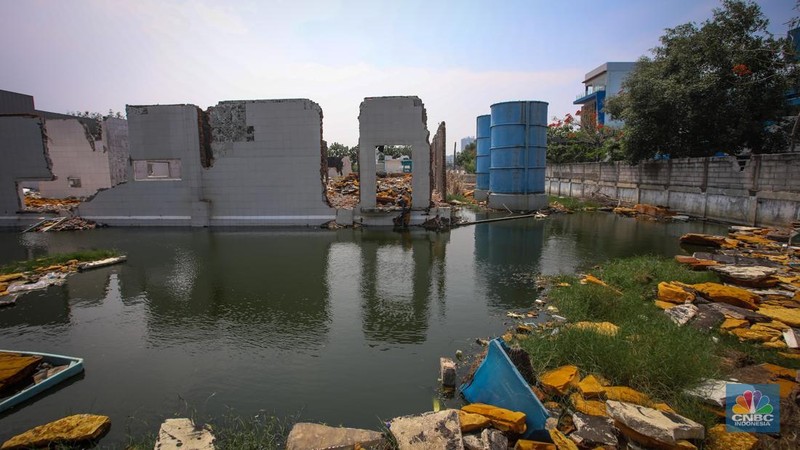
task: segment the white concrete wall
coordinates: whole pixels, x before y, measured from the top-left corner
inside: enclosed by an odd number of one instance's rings
[[[359,118],[360,133],[359,146],[360,198],[360,208],[368,210],[376,207],[376,172],[375,147],[383,145],[412,145],[413,172],[412,177],[412,208],[426,208],[430,207],[431,188],[430,169],[431,165],[429,135],[426,122],[427,118],[424,106],[419,98],[414,96],[405,97],[367,97],[361,104]]]
[[[335,218],[335,211],[325,203],[324,188],[321,176],[321,109],[315,102],[302,100],[273,100],[238,102],[245,104],[246,124],[254,130],[253,141],[213,142],[214,162],[212,167],[202,171],[203,198],[210,204],[211,225],[319,225]]]
[[[0,118],[0,175],[0,220],[0,225],[16,225],[17,218],[16,213],[22,208],[21,201],[21,189],[17,182],[53,179],[45,140],[43,135],[44,125],[41,118],[30,116],[5,116]]]
[[[628,202],[662,205],[690,215],[741,224],[786,226],[792,221],[800,220],[800,153],[754,155],[747,161],[738,161],[733,157],[683,158],[664,161],[643,162],[636,166],[629,166],[623,163],[593,163],[548,165],[546,175],[546,188],[549,194],[577,197],[587,197],[597,192]]]
[[[234,102],[221,102],[205,116],[197,107],[190,105],[146,106],[128,107],[130,152],[132,161],[169,161],[180,167],[180,178],[135,180],[132,164],[127,169],[128,182],[99,193],[91,201],[79,206],[81,216],[116,225],[188,225],[194,226],[279,225],[319,225],[335,218],[335,211],[326,204],[321,174],[322,162],[321,110],[317,104],[308,99]],[[210,167],[202,167],[201,156],[208,144],[214,156]],[[206,116],[209,128],[201,128]]]
[[[102,140],[93,140],[92,135],[88,136],[83,124],[76,119],[47,119],[46,123],[48,135],[48,145],[55,181],[39,182],[39,190],[43,197],[51,198],[86,197],[93,195],[99,190],[111,187],[111,181],[109,163],[109,155]],[[70,187],[69,178],[75,178],[80,180],[80,187]]]
[[[191,105],[161,105],[157,106],[127,106],[131,159],[138,160],[180,159],[182,163],[181,180],[156,180],[134,181],[132,164],[127,166],[126,177],[128,182],[100,192],[91,200],[80,205],[78,211],[82,217],[114,225],[191,225],[193,207],[198,201],[200,171],[198,123],[198,108]]]

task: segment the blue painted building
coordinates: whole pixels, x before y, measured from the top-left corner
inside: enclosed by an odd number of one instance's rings
[[[619,126],[623,123],[619,120],[615,120],[605,113],[604,108],[606,100],[621,92],[623,81],[635,66],[636,62],[607,62],[587,73],[583,82],[584,86],[584,93],[575,100],[574,104],[581,105],[581,123],[594,117],[596,125],[613,126]]]

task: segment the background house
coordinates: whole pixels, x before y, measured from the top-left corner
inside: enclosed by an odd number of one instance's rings
[[[575,100],[574,104],[581,105],[581,118],[582,122],[594,119],[595,125],[614,126],[620,126],[623,122],[614,119],[604,112],[605,101],[621,92],[623,81],[635,66],[636,62],[607,62],[587,73],[583,82],[584,86],[584,93]]]

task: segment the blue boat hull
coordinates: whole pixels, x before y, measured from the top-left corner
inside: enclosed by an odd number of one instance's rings
[[[16,405],[27,400],[48,389],[76,375],[80,374],[83,370],[83,359],[74,357],[53,354],[34,352],[25,352],[6,350],[0,350],[0,353],[15,353],[24,355],[41,356],[44,362],[48,362],[56,366],[69,365],[68,368],[50,377],[43,380],[39,383],[30,386],[15,394],[0,401],[0,414]]]
[[[506,353],[507,346],[499,339],[495,339],[489,342],[487,356],[476,371],[471,381],[461,386],[460,390],[465,399],[471,403],[483,403],[515,411],[526,413],[526,431],[523,435],[524,438],[546,441],[550,440],[549,434],[545,429],[545,421],[550,417],[547,411],[525,381]]]

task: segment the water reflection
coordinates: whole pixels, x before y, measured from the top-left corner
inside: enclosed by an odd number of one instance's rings
[[[544,238],[545,221],[531,219],[518,219],[520,220],[479,224],[475,226],[474,256],[476,261],[476,276],[485,280],[487,298],[491,306],[498,309],[530,308],[535,294],[534,277],[540,270],[540,263]]]
[[[428,326],[430,302],[435,300],[439,305],[443,300],[446,287],[444,256],[449,234],[423,232],[388,234],[380,232],[365,231],[360,240],[361,258],[360,289],[363,305],[363,332],[368,341],[402,344],[424,342]]]

